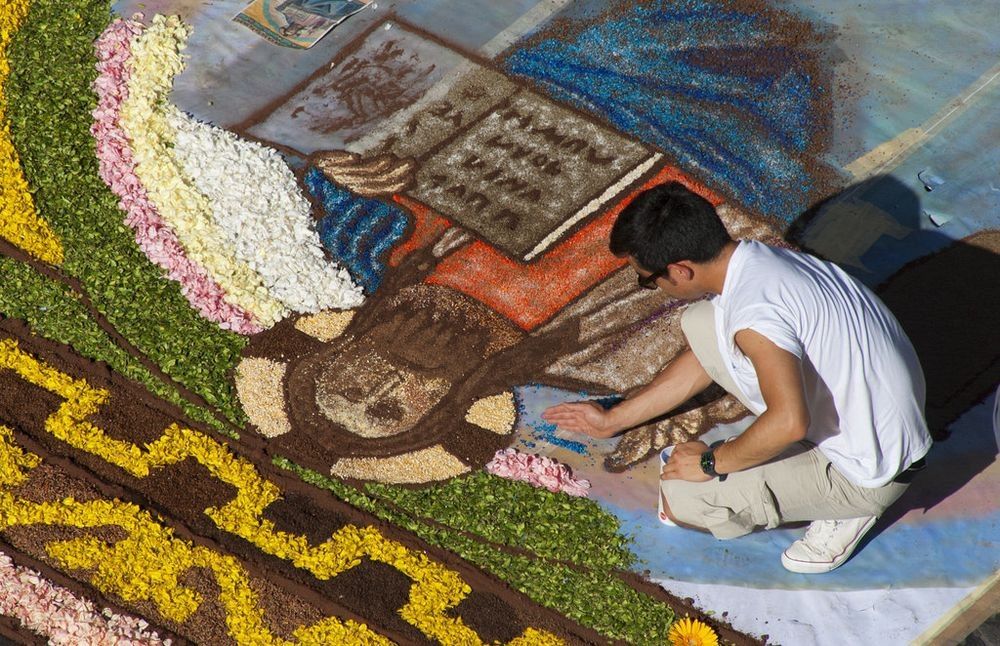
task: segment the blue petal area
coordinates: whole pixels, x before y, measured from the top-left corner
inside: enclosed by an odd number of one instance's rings
[[[803,51],[782,45],[767,16],[720,9],[719,4],[698,0],[652,2],[594,22],[563,25],[557,38],[536,38],[510,54],[504,63],[512,75],[529,78],[558,99],[605,118],[621,130],[668,153],[684,167],[698,170],[757,211],[791,221],[809,206],[812,179],[801,158],[816,135],[816,101],[822,92],[807,69]]]
[[[527,409],[524,403],[526,399],[531,400],[538,392],[552,389],[538,384],[529,384],[515,388],[514,393],[519,418],[530,430],[528,434],[530,438],[523,443],[530,448],[549,445],[560,447],[581,456],[590,456],[587,443],[563,438],[559,436],[557,426],[541,419],[539,411]],[[609,407],[621,400],[616,397],[608,397],[597,401],[602,406]],[[588,398],[586,393],[580,392],[576,394],[581,398]]]
[[[405,233],[408,222],[406,214],[398,208],[377,200],[361,198],[331,182],[317,168],[310,168],[305,175],[305,184],[310,194],[322,203],[325,214],[319,222],[318,230],[322,244],[340,263],[344,265],[368,295],[377,291],[386,268],[382,260],[385,254]]]

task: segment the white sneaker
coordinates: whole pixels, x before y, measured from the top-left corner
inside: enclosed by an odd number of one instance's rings
[[[668,526],[677,527],[677,526],[665,513],[663,507],[663,492],[658,488],[658,517],[661,523]],[[663,449],[660,453],[660,462],[661,466],[660,471],[662,474],[662,471],[674,449],[673,444]]]
[[[828,572],[840,566],[849,558],[860,541],[876,522],[877,516],[866,516],[841,520],[818,520],[811,523],[804,537],[791,544],[783,553],[781,559],[782,565],[789,571],[806,574],[815,574]]]

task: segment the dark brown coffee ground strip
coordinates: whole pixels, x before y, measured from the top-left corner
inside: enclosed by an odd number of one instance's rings
[[[309,626],[325,618],[324,614],[315,606],[295,597],[291,597],[275,594],[275,584],[265,579],[252,579],[249,586],[257,596],[259,604],[268,620],[275,628],[275,632],[291,640],[295,630],[302,626]]]
[[[65,525],[31,524],[33,525],[15,525],[3,530],[3,534],[8,543],[16,548],[25,549],[25,546],[32,546],[47,545],[53,542],[73,541],[88,535],[102,541],[113,543],[126,538],[127,534],[119,527],[112,525],[107,525],[89,528],[82,528]],[[66,496],[61,496],[44,502],[59,500]]]
[[[7,411],[7,415],[17,416],[19,428],[26,421],[31,428],[23,428],[34,438],[30,440],[18,432],[18,439],[32,445],[31,449],[54,461],[58,455],[72,456],[59,464],[65,467],[78,464],[79,475],[99,474],[88,478],[99,489],[108,487],[108,482],[117,482],[112,494],[152,509],[168,517],[168,524],[186,538],[197,543],[216,543],[203,535],[211,535],[254,563],[265,562],[272,577],[280,570],[287,576],[296,571],[286,562],[266,555],[235,537],[210,526],[203,514],[182,521],[176,517],[171,501],[163,499],[164,494],[173,496],[177,491],[152,491],[139,479],[132,478],[117,468],[60,442],[44,431],[44,416],[28,409],[28,420],[21,411]],[[504,599],[523,617],[524,624],[553,631],[576,643],[599,643],[606,641],[594,631],[574,624],[571,620],[535,604],[519,593],[448,552],[429,546],[396,528],[338,501],[324,497],[316,501],[324,509],[341,514],[356,524],[376,526],[386,537],[407,545],[456,570],[473,589],[482,589]],[[0,322],[0,329],[10,334],[15,331],[22,349],[76,377],[87,376],[92,386],[112,390],[131,390],[134,397],[151,401],[146,417],[132,421],[139,435],[148,434],[139,429],[170,408],[115,374],[109,376],[91,373],[91,363],[57,344],[31,336],[23,324],[9,320]],[[282,490],[316,498],[320,490],[295,479],[271,476]],[[275,470],[266,459],[258,454],[249,457],[265,473]],[[317,603],[326,596],[313,591],[309,600]],[[339,616],[351,616],[340,606]],[[283,579],[298,590],[303,588]],[[384,628],[389,618],[377,625]],[[186,491],[191,491],[193,483],[189,482]],[[206,488],[197,495],[205,497]],[[176,410],[173,419],[181,417]],[[500,619],[509,622],[512,617]],[[489,624],[492,618],[483,618]]]
[[[13,646],[22,645],[44,645],[48,643],[47,637],[33,631],[23,625],[17,618],[0,614],[0,646],[5,646],[9,644]]]
[[[31,569],[37,572],[47,580],[70,591],[77,596],[89,600],[98,608],[107,608],[117,614],[137,616],[135,612],[127,608],[90,586],[70,577],[46,563],[25,553],[17,548],[0,536],[0,550],[7,554],[15,565]],[[147,615],[142,617],[149,625],[147,630],[156,632],[161,639],[169,639],[177,646],[184,646],[192,642],[168,629],[163,625],[151,620]],[[41,643],[47,643],[46,639]]]
[[[179,577],[179,583],[202,596],[207,602],[201,603],[192,615],[184,622],[183,627],[196,642],[224,646],[238,646],[238,642],[229,633],[226,621],[226,614],[220,603],[213,603],[219,596],[221,589],[210,570],[203,568],[192,568]],[[268,615],[264,613],[264,622],[274,634],[277,628]],[[148,613],[156,612],[155,606],[149,601],[140,602],[149,608]],[[277,633],[286,638],[290,635]],[[282,600],[290,598],[286,594]]]
[[[222,424],[231,431],[238,432],[238,428],[218,409],[209,404],[202,396],[188,389],[162,370],[159,365],[127,340],[94,305],[82,283],[48,264],[37,260],[0,237],[0,256],[5,256],[28,265],[32,270],[49,279],[64,285],[74,292],[95,323],[108,335],[112,342],[135,359],[155,377],[168,386],[174,388],[178,394],[192,404],[208,411]]]
[[[21,484],[9,489],[12,494],[19,499],[38,504],[55,499],[53,491],[58,491],[63,497],[70,496],[78,501],[87,502],[100,498],[99,493],[91,487],[50,464],[44,462],[31,470],[30,487],[26,484]]]

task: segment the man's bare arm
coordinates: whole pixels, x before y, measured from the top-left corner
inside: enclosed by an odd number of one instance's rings
[[[756,371],[767,410],[741,435],[715,449],[715,467],[717,472],[725,474],[756,466],[778,455],[791,444],[805,438],[810,419],[804,395],[800,360],[794,355],[780,348],[764,336],[751,330],[741,330],[735,336],[736,344],[750,360]],[[661,479],[680,479],[697,482],[711,479],[700,468],[700,455],[709,448],[701,440],[678,444],[661,475]]]
[[[789,352],[780,348],[764,336],[750,329],[739,331],[735,336],[736,343],[754,366],[767,409],[742,435],[716,449],[715,454],[717,472],[728,473],[756,466],[778,455],[790,445],[805,438],[810,422],[809,411],[805,400],[800,359]]]
[[[542,418],[565,430],[584,433],[599,438],[606,438],[668,412],[707,388],[713,382],[689,348],[679,355],[647,385],[626,400],[606,411],[593,402],[580,402],[561,404],[543,411]]]

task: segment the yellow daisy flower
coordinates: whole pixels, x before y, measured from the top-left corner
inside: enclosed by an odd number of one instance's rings
[[[668,634],[670,646],[718,646],[718,639],[714,630],[702,622],[685,617],[673,623]]]

